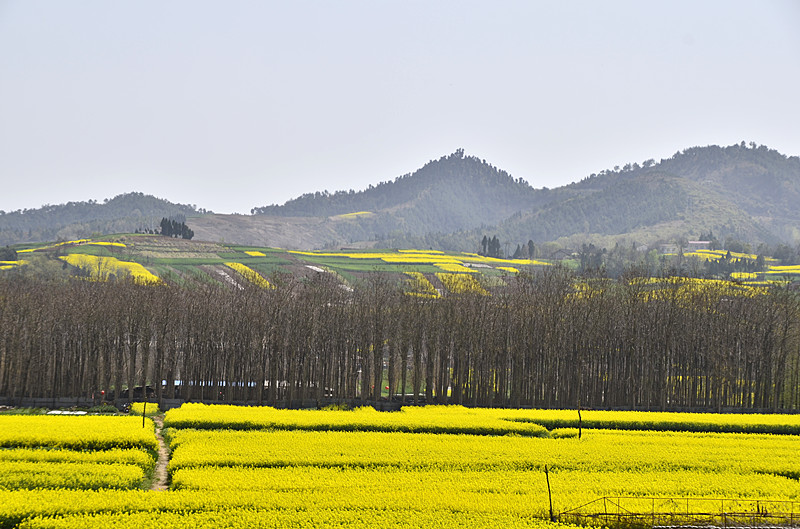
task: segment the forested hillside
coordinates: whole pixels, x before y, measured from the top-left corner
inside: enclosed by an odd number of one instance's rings
[[[662,199],[679,203],[684,200],[684,207],[673,208],[684,213],[675,216],[673,220],[685,220],[691,223],[705,209],[714,209],[718,218],[701,219],[706,223],[714,224],[715,231],[728,232],[746,239],[770,238],[790,241],[798,238],[800,222],[800,157],[788,157],[765,146],[742,143],[728,147],[710,146],[689,148],[657,163],[652,160],[639,164],[627,164],[622,168],[593,175],[566,188],[582,193],[612,188],[622,189],[626,183],[665,175],[678,178],[686,194]],[[732,207],[739,211],[723,211]]]
[[[760,243],[798,245],[800,237],[800,158],[787,156],[762,146],[742,144],[726,147],[710,146],[687,149],[659,162],[649,160],[594,174],[576,183],[552,190],[547,195],[547,199],[515,213],[493,226],[465,228],[457,232],[440,232],[421,235],[407,232],[384,243],[390,246],[426,244],[452,250],[473,248],[483,234],[492,233],[513,246],[531,240],[537,243],[557,241],[563,246],[573,246],[592,241],[605,245],[617,240],[650,244],[696,238],[705,233],[714,233],[721,241],[729,238],[748,242],[754,248]]]
[[[86,237],[96,233],[119,233],[158,228],[161,218],[196,215],[201,212],[191,205],[175,204],[165,200],[141,193],[134,192],[119,195],[102,203],[93,200],[55,205],[46,205],[40,208],[21,210],[10,212],[0,212],[0,245],[5,245],[28,242],[67,240]]]
[[[488,224],[496,224],[516,212],[547,203],[549,192],[535,189],[522,179],[516,179],[507,173],[473,156],[466,156],[460,148],[452,154],[430,162],[414,173],[401,176],[390,182],[383,182],[362,192],[346,191],[309,193],[280,206],[274,205],[252,209],[254,214],[271,216],[316,217],[344,216],[336,227],[336,231],[347,241],[370,239],[383,239],[404,234],[422,235],[430,231],[447,232]],[[348,215],[360,212],[370,213],[356,216]]]

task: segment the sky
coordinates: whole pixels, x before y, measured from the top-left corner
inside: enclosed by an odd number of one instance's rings
[[[253,207],[282,203],[307,192],[363,189],[408,173],[459,148],[538,187],[557,187],[618,165],[668,157],[688,147],[756,142],[789,155],[800,155],[800,2],[793,0],[546,1],[394,0],[333,1],[159,0],[0,0],[0,209],[10,211],[72,201],[99,200],[134,191],[223,213],[249,213]]]

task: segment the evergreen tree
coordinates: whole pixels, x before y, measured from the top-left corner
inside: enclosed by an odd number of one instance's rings
[[[491,257],[500,258],[501,244],[499,240],[496,235],[489,241],[488,246],[488,251],[487,255]]]
[[[17,261],[17,252],[13,249],[7,246],[3,248],[0,248],[0,261]]]
[[[172,225],[169,219],[163,217],[160,223],[161,230],[159,231],[162,236],[172,237]]]
[[[194,236],[194,232],[184,222],[173,219],[162,218],[160,225],[161,228],[160,235],[165,236],[185,239],[190,240]]]

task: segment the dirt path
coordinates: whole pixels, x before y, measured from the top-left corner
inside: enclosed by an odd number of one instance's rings
[[[168,478],[167,467],[169,460],[169,455],[167,446],[162,435],[163,421],[163,416],[153,417],[156,427],[155,432],[159,447],[158,452],[158,459],[155,467],[153,481],[150,490],[168,490]]]

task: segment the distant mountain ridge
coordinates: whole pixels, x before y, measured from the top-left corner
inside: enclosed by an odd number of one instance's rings
[[[668,222],[677,223],[680,229],[671,228],[673,238],[679,232],[698,235],[712,230],[721,237],[730,236],[747,241],[772,243],[784,241],[796,244],[800,239],[800,158],[786,156],[774,150],[751,143],[749,147],[743,143],[726,147],[712,146],[686,149],[658,163],[633,164],[616,171],[595,175],[565,187],[584,198],[595,215],[611,214],[610,210],[625,211],[627,220],[626,232],[642,232],[649,227],[652,235],[659,235],[658,225]],[[604,224],[601,218],[592,223],[600,228],[591,231],[603,234],[613,234],[620,224]],[[592,204],[592,192],[615,196],[613,208],[599,200]],[[569,235],[570,229],[563,232],[546,234],[552,239]]]
[[[726,147],[712,146],[687,148],[666,159],[633,163],[594,174],[574,183],[554,189],[538,189],[477,157],[465,155],[463,149],[429,162],[416,171],[360,191],[310,192],[280,205],[254,207],[251,215],[213,215],[192,206],[175,204],[140,193],[123,194],[103,204],[91,202],[74,203],[0,215],[0,244],[63,239],[98,233],[122,232],[157,224],[162,216],[186,215],[196,239],[297,249],[335,248],[343,246],[420,247],[459,251],[476,251],[483,235],[495,235],[506,244],[547,243],[574,247],[590,241],[602,246],[622,241],[644,246],[696,237],[713,232],[721,241],[728,237],[752,244],[800,244],[800,157],[788,157],[768,147],[742,143]]]
[[[465,227],[462,232],[421,237],[407,234],[391,242],[397,246],[425,243],[455,250],[477,240],[482,233],[495,233],[503,240],[514,243],[558,241],[563,245],[574,245],[590,241],[600,241],[602,245],[620,239],[647,244],[684,238],[712,232],[720,239],[729,237],[757,244],[800,243],[800,157],[789,157],[763,146],[740,144],[725,147],[695,147],[681,151],[666,160],[637,163],[592,175],[578,182],[548,191],[546,200],[516,213],[495,225],[481,228]]]
[[[89,236],[95,233],[121,233],[150,228],[157,228],[161,218],[197,215],[205,212],[191,205],[177,204],[149,195],[138,192],[133,192],[119,195],[102,203],[93,200],[54,205],[46,205],[40,208],[0,213],[0,245],[6,245],[27,242],[38,242],[75,239]]]
[[[341,243],[387,240],[408,234],[418,236],[432,231],[446,233],[476,226],[497,224],[516,212],[547,202],[548,192],[535,189],[522,179],[515,179],[506,172],[472,156],[466,156],[461,148],[453,153],[429,162],[416,171],[359,192],[347,191],[310,193],[289,201],[282,206],[274,205],[256,208],[251,211],[256,215],[290,217],[335,217],[357,212],[371,212],[371,215],[346,219],[336,218],[333,229],[338,235]]]
[[[252,214],[299,217],[325,217],[365,211],[389,215],[402,226],[407,225],[413,232],[419,223],[420,228],[435,225],[439,230],[447,231],[461,228],[472,219],[479,218],[481,222],[498,223],[516,211],[543,203],[544,193],[533,188],[526,182],[473,156],[465,156],[462,148],[453,153],[428,163],[414,173],[406,174],[388,182],[382,182],[363,191],[338,191],[332,194],[326,191],[305,194],[284,204],[252,208]],[[435,210],[437,219],[430,218]]]

